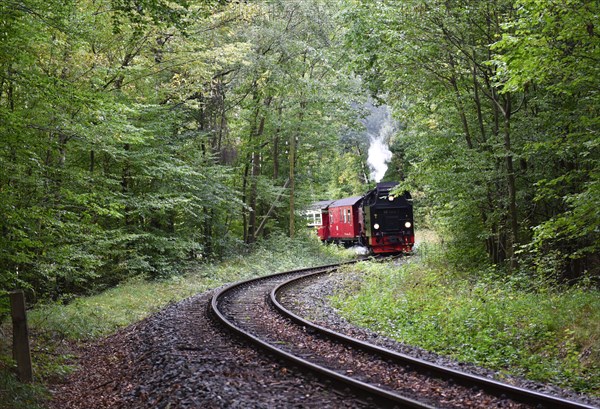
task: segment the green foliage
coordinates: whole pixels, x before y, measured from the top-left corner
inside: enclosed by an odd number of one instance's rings
[[[577,272],[597,275],[598,253],[600,249],[600,238],[597,227],[600,223],[600,215],[596,205],[600,199],[598,184],[600,153],[598,146],[599,117],[598,113],[599,99],[594,89],[600,78],[596,64],[590,63],[600,57],[600,43],[594,23],[599,11],[599,4],[572,0],[567,2],[522,0],[518,2],[518,16],[505,24],[505,32],[501,40],[494,45],[494,49],[503,51],[495,62],[499,68],[497,78],[501,90],[525,90],[535,86],[545,90],[534,101],[535,107],[543,108],[534,127],[535,136],[525,146],[528,156],[556,166],[544,168],[536,181],[535,200],[537,205],[551,210],[546,217],[533,225],[533,239],[522,253],[531,258],[533,267],[545,274],[550,273],[572,279],[577,277]],[[557,262],[548,267],[547,260],[553,257]]]
[[[357,116],[349,102],[357,93],[357,83],[345,71],[343,51],[339,48],[341,38],[335,35],[336,4],[320,1],[294,1],[280,2],[256,2],[251,5],[235,5],[236,9],[248,12],[250,27],[239,26],[235,32],[239,42],[251,43],[252,47],[232,84],[232,99],[241,101],[229,124],[236,135],[242,137],[242,143],[238,145],[239,187],[247,205],[244,209],[241,229],[246,243],[252,243],[260,232],[284,231],[294,235],[295,210],[310,202],[307,191],[320,192],[323,184],[333,179],[334,172],[327,165],[327,161],[335,161],[341,155],[335,147],[341,130],[351,126],[351,121],[357,122]],[[272,195],[273,187],[283,187],[288,179],[289,189],[284,196]],[[271,206],[276,206],[268,217],[266,228],[259,232],[262,215],[267,215]]]
[[[373,9],[363,2],[356,2],[347,8],[349,24],[347,40],[355,50],[356,56],[353,62],[356,68],[371,81],[373,89],[387,96],[403,126],[393,142],[394,150],[402,155],[401,162],[394,166],[399,175],[389,174],[388,179],[406,178],[405,188],[425,198],[420,204],[428,207],[428,219],[463,248],[467,247],[474,260],[480,260],[481,249],[485,249],[493,262],[502,262],[510,251],[512,236],[519,217],[513,209],[509,194],[515,187],[508,168],[513,160],[507,146],[506,137],[514,141],[517,137],[501,132],[502,105],[508,102],[495,99],[491,83],[494,72],[486,62],[489,55],[489,40],[500,30],[489,6],[470,1],[450,2],[388,2]],[[508,2],[496,2],[493,7],[501,16],[509,6]]]
[[[577,0],[562,1],[548,0],[541,1],[527,0],[519,0],[516,4],[516,17],[506,22],[503,38],[494,45],[496,49],[506,50],[506,54],[497,61],[503,69],[498,73],[504,89],[522,89],[532,83],[548,85],[550,90],[570,95],[593,85],[598,76],[598,69],[589,61],[598,57],[600,42],[594,24],[600,7],[597,3]]]
[[[107,335],[122,327],[138,321],[171,303],[225,283],[287,270],[334,262],[351,257],[350,253],[339,250],[333,246],[324,247],[316,240],[308,238],[294,242],[284,235],[275,235],[270,238],[257,244],[252,251],[239,250],[225,261],[214,264],[199,264],[188,268],[185,274],[173,275],[164,279],[148,281],[138,277],[126,281],[97,295],[75,299],[67,305],[56,303],[39,306],[29,313],[29,321],[32,331],[37,339],[61,339],[84,341]]]
[[[367,266],[361,284],[337,295],[333,302],[349,320],[381,332],[402,342],[497,370],[502,373],[524,376],[530,379],[547,382],[592,394],[600,395],[600,379],[598,373],[600,362],[599,340],[600,298],[597,290],[583,287],[562,288],[542,280],[532,281],[528,275],[508,276],[497,270],[467,272],[453,269],[440,255],[439,250],[426,246],[421,251],[425,257],[393,269],[390,265]]]
[[[179,28],[183,27],[184,18],[188,10],[189,4],[188,0],[167,1],[161,0],[110,0],[111,7],[114,12],[114,31],[120,32],[120,26],[127,23],[138,26],[138,30],[143,29],[145,25],[151,24],[155,26],[163,25],[167,27],[171,26],[175,26]]]
[[[0,292],[23,286],[32,302],[51,300],[65,302],[79,294],[92,294],[137,276],[162,279],[178,273],[182,265],[198,259],[220,259],[243,241],[250,243],[275,232],[292,232],[297,209],[305,205],[333,179],[326,160],[333,157],[352,190],[361,189],[353,170],[346,172],[346,160],[358,163],[353,156],[335,151],[340,128],[348,129],[357,118],[349,101],[359,92],[359,82],[348,77],[334,27],[337,9],[323,0],[278,2],[164,1],[88,0],[81,2],[29,2],[27,9],[2,3],[0,59],[0,220]]]
[[[84,341],[104,336],[122,327],[138,321],[171,303],[225,283],[272,273],[315,265],[330,264],[353,257],[351,252],[332,246],[323,246],[315,237],[309,236],[295,241],[284,235],[274,235],[256,244],[250,251],[240,248],[224,261],[213,264],[198,263],[175,275],[158,280],[146,280],[140,277],[129,279],[114,287],[94,296],[76,298],[66,305],[59,303],[41,304],[29,312],[28,319],[34,337],[39,341],[47,341],[65,339],[73,341]]]
[[[106,1],[92,5],[70,2],[32,2],[29,8],[12,8],[3,2],[3,37],[0,62],[0,165],[0,210],[3,215],[0,225],[0,284],[3,292],[17,287],[26,288],[30,301],[68,299],[74,294],[95,292],[136,275],[163,277],[177,272],[175,264],[203,256],[219,255],[229,239],[227,230],[206,227],[212,224],[219,226],[236,211],[230,206],[239,203],[236,192],[229,187],[231,173],[220,165],[205,148],[210,139],[210,130],[197,127],[192,119],[197,115],[169,97],[180,66],[185,67],[181,59],[181,42],[187,38],[179,30],[186,11],[174,2],[150,1],[137,4]],[[209,70],[198,72],[194,81],[201,82],[213,76]],[[173,42],[169,59],[162,59],[168,39]],[[158,32],[158,28],[171,32],[165,39]],[[214,238],[219,240],[221,248],[210,247]],[[118,30],[111,30],[113,17],[118,24]],[[206,21],[201,18],[192,22],[199,25]]]
[[[598,118],[598,65],[597,4],[579,1],[530,0],[486,2],[465,0],[455,2],[410,0],[381,2],[305,0],[248,2],[156,0],[30,1],[22,8],[11,2],[0,3],[0,264],[0,295],[18,286],[26,290],[30,301],[66,303],[81,294],[91,294],[140,277],[171,280],[196,260],[218,260],[262,239],[272,244],[300,230],[297,210],[316,200],[365,192],[365,139],[361,139],[360,108],[366,85],[377,102],[384,96],[402,125],[391,144],[396,157],[386,180],[403,180],[403,187],[413,192],[419,219],[443,232],[449,266],[481,265],[486,258],[515,276],[548,282],[597,280],[600,244]],[[0,318],[8,309],[0,301]]]

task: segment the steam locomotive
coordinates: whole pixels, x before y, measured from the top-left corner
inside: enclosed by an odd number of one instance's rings
[[[414,229],[412,200],[410,194],[406,192],[401,195],[394,195],[389,192],[398,184],[394,182],[378,183],[375,189],[368,191],[365,195],[346,198],[333,201],[323,201],[312,204],[312,219],[309,224],[317,229],[317,235],[323,242],[343,244],[347,246],[358,245],[366,247],[374,254],[385,254],[411,252],[414,245]]]

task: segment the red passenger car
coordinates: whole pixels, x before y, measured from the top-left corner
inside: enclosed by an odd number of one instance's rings
[[[359,221],[360,208],[360,204],[362,200],[362,196],[357,196],[338,200],[333,202],[328,206],[326,218],[328,219],[328,224],[326,241],[332,242],[336,242],[344,244],[355,244],[361,232]],[[323,226],[325,226],[325,220],[323,220]]]

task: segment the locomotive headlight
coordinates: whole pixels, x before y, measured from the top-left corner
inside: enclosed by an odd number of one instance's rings
[[[405,222],[405,224],[404,224],[406,228],[410,228],[412,226],[411,222],[407,222],[409,221]]]
[[[377,223],[376,222],[373,226],[374,229],[377,230],[380,228],[380,225]]]
[[[388,200],[391,201],[392,201],[396,198],[392,195],[390,195],[389,197],[388,195]]]

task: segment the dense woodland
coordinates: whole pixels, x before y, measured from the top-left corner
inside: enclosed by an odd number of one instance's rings
[[[222,258],[274,233],[295,236],[304,228],[299,211],[311,201],[365,192],[370,185],[367,157],[369,139],[362,120],[367,99],[391,106],[399,127],[389,140],[393,156],[386,178],[414,192],[418,226],[432,226],[442,235],[452,261],[494,265],[510,274],[536,275],[569,282],[579,279],[595,280],[600,273],[600,136],[600,2],[561,0],[430,1],[414,0],[267,0],[247,1],[175,0],[4,0],[0,6],[0,292],[25,287],[33,300],[58,299],[98,291],[137,275],[158,278],[179,273],[186,262]]]

